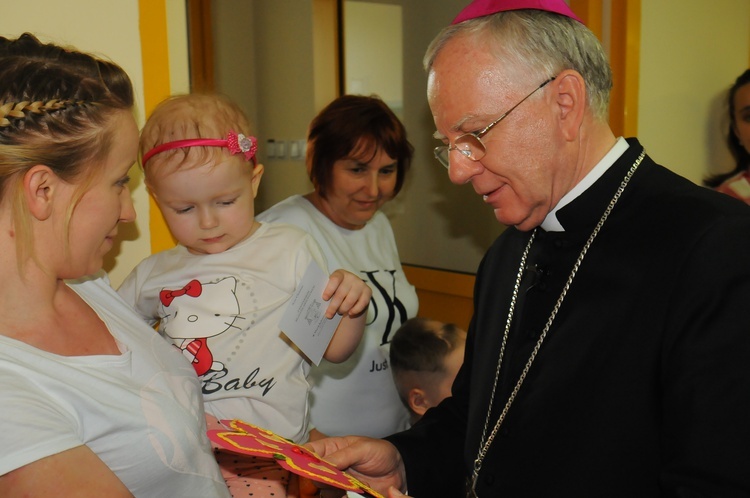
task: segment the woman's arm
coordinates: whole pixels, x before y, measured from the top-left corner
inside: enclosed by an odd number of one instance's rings
[[[75,496],[79,498],[96,498],[104,496],[114,498],[133,498],[132,494],[118,478],[88,446],[83,445],[39,460],[12,471],[0,477],[0,496],[8,498],[17,498],[29,496]]]

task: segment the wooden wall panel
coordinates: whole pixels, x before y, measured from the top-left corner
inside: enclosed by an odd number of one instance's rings
[[[416,287],[419,300],[419,307],[418,316],[455,324],[460,327],[467,329],[473,313],[473,292],[475,275],[410,265],[403,265],[404,271],[410,283]]]

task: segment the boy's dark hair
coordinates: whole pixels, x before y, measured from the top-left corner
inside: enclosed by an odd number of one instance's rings
[[[435,321],[423,318],[413,318],[406,321],[395,333],[391,342],[390,353],[390,364],[394,375],[404,371],[437,372],[444,370],[444,358],[457,347],[464,331],[453,324],[444,324],[437,329],[429,325]]]

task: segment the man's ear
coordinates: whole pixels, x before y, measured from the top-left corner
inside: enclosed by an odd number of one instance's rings
[[[24,196],[30,212],[32,216],[41,221],[45,221],[53,213],[53,199],[56,194],[61,181],[59,177],[46,165],[35,165],[26,172],[23,177],[23,182]]]
[[[576,71],[568,69],[561,72],[555,79],[553,83],[557,107],[559,111],[559,125],[565,139],[569,141],[577,140],[580,128],[584,117],[587,104],[587,89],[582,75]]]
[[[260,181],[264,171],[264,166],[259,163],[254,167],[252,174],[252,179],[253,199],[257,196]]]
[[[422,389],[418,388],[413,388],[409,391],[407,399],[410,409],[415,413],[420,416],[424,415],[424,414],[430,407],[427,398],[426,393]]]

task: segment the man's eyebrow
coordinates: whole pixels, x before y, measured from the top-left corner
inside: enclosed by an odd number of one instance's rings
[[[458,121],[452,126],[451,125],[450,131],[457,132],[455,133],[463,132],[462,128],[464,124],[468,121],[476,118],[476,115],[468,115],[470,116],[465,116]],[[438,131],[433,133],[433,138],[440,140],[444,140],[447,138],[443,134]]]

